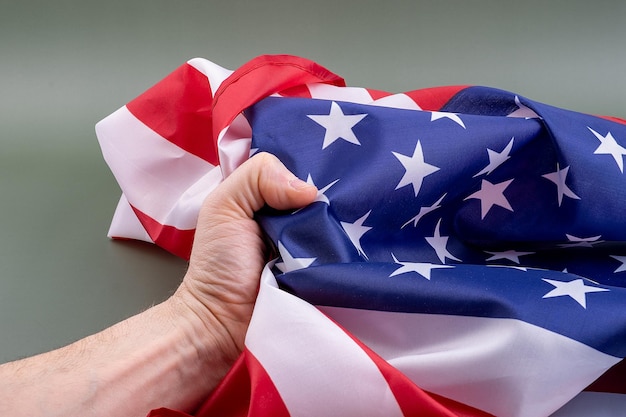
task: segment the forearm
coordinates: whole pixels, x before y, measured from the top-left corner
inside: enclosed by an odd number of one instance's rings
[[[23,416],[102,416],[106,415],[145,416],[150,409],[164,406],[189,411],[201,401],[227,371],[233,358],[224,358],[206,326],[173,299],[167,301],[99,333],[55,351],[0,366],[0,415]]]
[[[0,366],[0,416],[53,416],[74,417],[105,416],[144,417],[151,409],[165,407],[187,411],[198,405],[222,379],[243,348],[247,327],[250,321],[257,293],[259,277],[265,260],[262,234],[253,214],[266,204],[276,209],[283,210],[302,207],[314,201],[317,190],[288,171],[276,157],[262,152],[245,162],[217,188],[213,191],[200,210],[189,268],[176,294],[165,302],[106,330],[61,349],[34,357]]]

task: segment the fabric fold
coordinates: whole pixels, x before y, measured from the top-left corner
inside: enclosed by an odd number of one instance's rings
[[[479,86],[438,87],[395,94],[345,85],[343,79],[315,63],[295,56],[260,56],[232,72],[200,58],[192,59],[151,89],[98,124],[96,129],[104,156],[124,192],[110,232],[113,237],[146,239],[183,258],[188,258],[199,207],[215,186],[255,152],[271,152],[299,177],[318,187],[317,200],[306,208],[286,213],[264,208],[256,217],[281,256],[266,267],[243,355],[221,385],[194,414],[258,417],[340,415],[525,416],[577,415],[570,402],[590,407],[600,416],[626,403],[623,359],[626,354],[626,232],[624,158],[626,154],[626,124],[619,118],[594,116],[546,105],[507,91]],[[168,410],[154,410],[153,416],[185,415]]]

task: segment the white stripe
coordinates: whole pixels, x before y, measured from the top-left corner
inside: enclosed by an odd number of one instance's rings
[[[240,165],[248,159],[250,155],[250,151],[252,131],[251,127],[244,115],[239,113],[232,123],[221,131],[218,136],[218,152],[220,164],[224,178],[228,176]]]
[[[362,349],[344,332],[312,305],[277,288],[275,278],[267,267],[263,271],[260,291],[246,339],[246,346],[261,363],[272,380],[292,417],[349,416],[382,416],[389,417],[402,416],[401,411],[388,385],[376,366]]]
[[[166,140],[133,116],[125,106],[96,124],[96,132],[104,157],[130,204],[160,223],[183,229],[191,229],[195,227],[200,206],[208,193],[218,185],[222,178],[220,169]]]
[[[390,95],[374,100],[366,89],[357,87],[341,87],[320,83],[306,85],[313,99],[318,99],[342,101],[392,108],[412,110],[421,110],[420,106],[412,99],[408,95],[401,93]]]
[[[424,389],[499,416],[533,417],[546,416],[561,407],[620,359],[597,351],[574,340],[518,320],[387,312],[329,307],[321,307],[323,311]]]
[[[308,84],[307,86],[313,99],[319,99],[343,101],[364,104],[372,103],[373,99],[366,89],[358,87],[342,87],[321,83],[316,83],[312,84]]]
[[[333,100],[351,102],[361,104],[366,104],[392,108],[415,110],[421,110],[418,104],[407,95],[402,93],[390,95],[374,100],[366,89],[358,87],[341,87],[320,83],[308,84],[307,86],[313,99]]]
[[[227,177],[229,175],[250,156],[251,128],[246,118],[242,114],[238,114],[230,125],[224,128],[218,135],[218,156],[223,177]],[[233,72],[203,58],[195,58],[188,61],[188,64],[192,66],[207,76],[212,90],[212,95],[214,95],[221,84],[226,78],[230,76]]]
[[[623,417],[626,413],[626,395],[622,394],[587,392],[582,392],[566,405],[555,413],[550,417]]]
[[[370,104],[383,107],[403,109],[412,110],[421,110],[420,106],[411,98],[405,94],[395,94],[383,97]]]
[[[225,79],[233,73],[233,71],[224,68],[206,59],[202,58],[195,58],[187,61],[187,63],[205,75],[208,79],[211,89],[213,96],[221,84]]]
[[[140,222],[125,196],[122,194],[117,206],[108,232],[108,237],[115,238],[123,238],[140,240],[145,241],[150,243],[154,243]]]

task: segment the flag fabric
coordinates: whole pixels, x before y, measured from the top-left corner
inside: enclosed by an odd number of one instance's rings
[[[438,87],[397,94],[346,86],[341,78],[313,62],[294,56],[261,56],[232,72],[201,58],[192,59],[137,98],[99,123],[96,129],[103,153],[123,191],[108,235],[150,241],[179,256],[188,258],[200,204],[213,188],[254,152],[272,152],[296,175],[319,188],[315,203],[290,213],[264,209],[256,217],[281,256],[266,266],[243,354],[222,383],[193,416],[582,416],[623,415],[626,411],[626,233],[625,121],[617,118],[588,115],[543,104],[504,90],[475,86]],[[151,416],[186,416],[182,412],[162,409],[152,411]]]

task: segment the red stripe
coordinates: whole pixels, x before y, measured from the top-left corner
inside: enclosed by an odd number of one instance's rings
[[[368,94],[369,93],[373,100],[376,100],[392,95],[391,93],[383,91],[370,89],[367,89]]]
[[[460,417],[493,417],[493,415],[483,411],[476,408],[471,407],[467,405],[433,393],[429,393],[430,396],[451,411],[455,416]]]
[[[210,146],[212,127],[212,94],[210,85],[207,77],[189,64],[184,64],[148,90],[127,104],[129,111],[142,122],[159,135],[183,149],[207,161],[213,165],[218,165],[218,155],[214,146]]]
[[[184,259],[189,260],[194,237],[195,233],[195,229],[179,229],[175,227],[161,224],[151,217],[137,209],[131,205],[134,212],[152,240],[159,246],[173,254]]]
[[[626,119],[618,118],[619,117],[609,116],[598,115],[596,116],[604,119],[622,124],[626,124]]]
[[[488,417],[493,415],[444,397],[425,392],[402,373],[369,348],[359,340],[355,338],[347,332],[353,339],[364,351],[376,365],[387,382],[395,397],[405,417]]]
[[[159,408],[161,409],[156,409],[151,411],[147,416],[148,417],[193,417],[188,414],[183,412],[173,410],[164,408]]]
[[[216,139],[220,132],[233,121],[235,117],[249,106],[270,95],[282,91],[287,91],[295,87],[312,83],[325,83],[340,86],[345,86],[344,80],[313,61],[298,57],[287,55],[262,55],[248,62],[231,74],[220,86],[214,97],[213,108],[213,152],[217,153],[217,146]]]
[[[131,113],[150,128],[161,136],[185,150],[215,165],[219,164],[216,140],[219,132],[231,123],[238,114],[259,100],[277,92],[312,83],[328,83],[334,85],[345,86],[344,80],[318,64],[303,58],[285,55],[265,55],[253,59],[234,72],[221,84],[213,99],[209,82],[206,76],[189,64],[184,64],[148,90],[129,103],[127,107]]]
[[[245,364],[245,354],[241,354],[226,376],[203,404],[199,408],[195,415],[196,417],[213,416],[238,417],[245,417],[249,408],[250,390],[251,385],[248,370]]]
[[[588,391],[621,394],[626,394],[626,384],[624,383],[626,380],[626,361],[622,360],[612,367],[584,390]]]
[[[404,93],[416,102],[421,109],[428,111],[438,111],[453,97],[462,90],[469,86],[464,85],[460,86],[452,86],[436,87],[416,90]]]
[[[444,397],[424,391],[400,371],[391,365],[357,338],[352,335],[349,331],[329,317],[340,328],[365,352],[376,365],[387,382],[397,401],[405,417],[493,417],[493,415],[480,410]]]
[[[262,365],[251,352],[246,349],[229,372],[225,378],[195,415],[197,417],[211,417],[215,416],[228,417],[289,417],[289,413],[278,391],[264,369]]]
[[[308,98],[308,99],[312,98],[310,91],[306,85],[297,85],[299,86],[292,87],[282,91],[281,90],[279,94],[284,97],[299,98]]]

